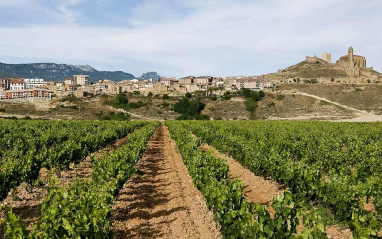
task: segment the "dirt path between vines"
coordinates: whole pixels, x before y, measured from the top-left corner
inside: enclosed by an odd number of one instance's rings
[[[148,147],[142,158],[137,164],[137,168],[142,172],[142,176],[134,176],[125,183],[119,194],[113,206],[114,211],[113,216],[113,228],[115,238],[221,238],[221,235],[213,219],[213,215],[208,209],[202,195],[194,186],[191,178],[182,160],[180,155],[175,149],[175,143],[170,137],[168,129],[162,124],[155,133],[153,137],[149,142]]]
[[[273,199],[275,197],[283,194],[283,186],[274,181],[265,179],[262,177],[257,176],[234,159],[222,153],[213,147],[205,143],[201,148],[205,151],[211,150],[216,156],[222,159],[227,161],[229,168],[229,173],[231,178],[237,178],[242,181],[244,186],[243,191],[245,196],[249,201],[257,204],[266,205],[268,211],[273,218],[275,212],[271,205],[272,205]]]
[[[22,183],[17,189],[16,198],[12,197],[13,190],[9,193],[6,199],[2,203],[3,207],[8,206],[12,207],[12,212],[19,217],[26,226],[30,227],[40,219],[41,215],[40,207],[44,200],[46,195],[46,189],[48,170],[45,168],[41,168],[40,173],[39,180],[44,183],[44,186],[38,187],[34,187],[27,191],[28,184]],[[86,180],[92,180],[92,167],[89,155],[87,158],[77,165],[71,164],[68,169],[59,173],[61,175],[53,175],[53,177],[58,177],[58,183],[60,187],[66,186],[72,183],[77,179]],[[121,139],[117,140],[114,144],[110,145],[91,154],[96,157],[102,157],[106,153],[110,151],[114,148],[118,147],[126,143],[126,142],[129,135]],[[4,237],[4,225],[0,225],[0,238]],[[4,217],[4,212],[0,212],[0,218]]]

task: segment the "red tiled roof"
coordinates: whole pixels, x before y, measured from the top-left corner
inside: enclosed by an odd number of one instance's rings
[[[353,56],[356,57],[363,57],[365,56],[355,55]],[[345,55],[340,58],[348,57],[348,55]]]
[[[11,79],[11,83],[15,83],[13,84],[17,83],[22,84],[24,83],[24,79]]]

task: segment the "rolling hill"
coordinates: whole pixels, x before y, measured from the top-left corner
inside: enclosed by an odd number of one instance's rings
[[[34,78],[43,78],[48,81],[61,81],[63,78],[70,77],[77,74],[82,74],[89,75],[91,82],[95,82],[99,80],[105,79],[109,79],[114,81],[118,81],[134,79],[136,77],[130,73],[126,73],[122,71],[99,71],[88,65],[70,65],[66,64],[46,63],[17,64],[10,64],[0,63],[0,78],[11,77]]]

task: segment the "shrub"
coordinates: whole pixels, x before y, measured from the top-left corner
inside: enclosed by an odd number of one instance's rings
[[[0,108],[0,112],[5,112],[6,110],[4,108]]]
[[[285,95],[279,94],[277,96],[277,100],[283,100],[285,97]]]
[[[206,105],[198,100],[189,100],[189,99],[185,97],[183,98],[178,100],[178,101],[174,106],[174,111],[178,113],[179,113],[183,114],[177,118],[177,120],[194,119],[206,119],[206,117],[200,115],[201,112],[204,108],[205,106]]]
[[[114,105],[120,107],[118,106],[123,106],[127,104],[128,102],[128,101],[125,94],[123,93],[121,93],[116,96],[116,97],[113,101],[113,103]]]
[[[222,95],[224,96],[221,96],[221,99],[225,101],[227,101],[231,99],[230,93],[231,92],[227,91]]]
[[[257,101],[252,98],[250,98],[245,101],[246,110],[250,112],[253,112],[257,109],[258,105]]]
[[[167,108],[170,104],[166,102],[163,102],[161,105],[162,108]]]
[[[150,97],[154,96],[152,95],[154,94],[150,91],[147,96]]]
[[[147,106],[147,103],[146,103],[142,101],[138,101],[136,102],[132,102],[128,104],[128,108],[135,109],[136,109]]]
[[[215,95],[211,96],[208,98],[212,101],[216,101],[217,100],[217,96]]]
[[[270,102],[272,103],[268,104],[268,107],[274,107],[275,106],[275,102]]]
[[[264,91],[260,90],[259,92],[259,96],[262,98],[266,96],[265,95]]]
[[[168,100],[170,97],[169,98],[168,94],[164,94],[162,97],[163,100]]]
[[[192,94],[188,92],[185,94],[186,99],[187,98],[192,98]]]

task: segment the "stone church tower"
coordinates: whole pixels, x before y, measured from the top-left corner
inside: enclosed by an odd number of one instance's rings
[[[352,77],[354,77],[356,75],[355,68],[356,67],[354,63],[354,51],[352,47],[350,46],[348,50],[348,57],[349,63],[348,74]]]

